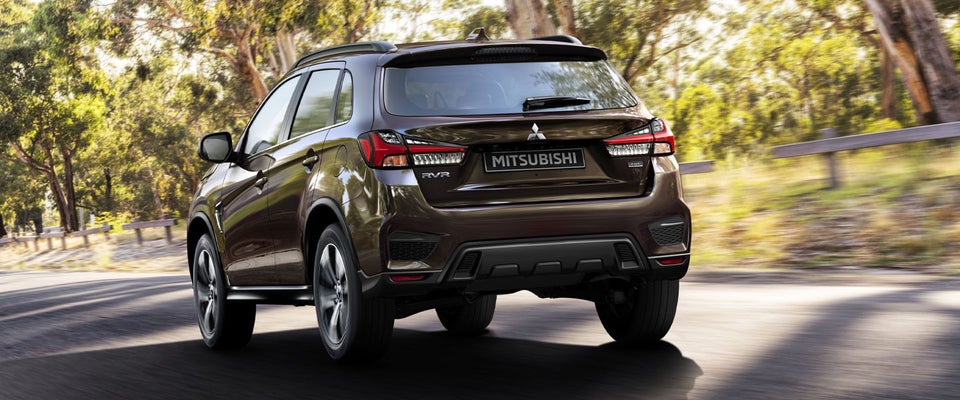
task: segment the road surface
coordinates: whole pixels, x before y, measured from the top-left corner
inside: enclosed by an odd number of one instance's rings
[[[375,365],[339,366],[325,358],[311,307],[259,306],[255,335],[250,345],[239,352],[207,351],[198,337],[187,275],[130,273],[0,272],[0,399],[199,399],[232,398],[494,399],[509,398],[606,399],[673,398],[713,399],[960,399],[960,281],[948,279],[875,278],[745,279],[729,276],[684,280],[675,327],[658,347],[636,351],[612,344],[588,303],[574,300],[541,300],[526,292],[499,298],[497,313],[487,335],[473,339],[449,337],[429,311],[397,322],[389,354]]]

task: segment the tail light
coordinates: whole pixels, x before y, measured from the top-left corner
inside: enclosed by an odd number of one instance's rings
[[[364,159],[369,166],[375,168],[409,168],[415,166],[427,166],[460,165],[465,155],[466,147],[432,141],[403,135],[390,131],[375,131],[365,133],[359,136],[358,143]]]
[[[674,154],[675,150],[675,141],[674,136],[666,125],[664,121],[658,118],[654,118],[647,124],[636,130],[629,132],[604,140],[608,152],[612,157],[633,156],[649,155],[654,156],[666,156]]]

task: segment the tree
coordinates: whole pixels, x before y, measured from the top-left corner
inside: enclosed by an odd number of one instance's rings
[[[115,3],[111,12],[113,21],[117,24],[116,39],[127,43],[118,50],[126,51],[142,31],[146,30],[159,37],[178,44],[181,49],[190,52],[198,51],[216,56],[227,62],[243,83],[253,100],[259,103],[267,94],[269,89],[268,78],[276,80],[288,71],[304,48],[325,44],[354,43],[366,34],[377,13],[379,2],[372,0],[298,0],[237,2],[228,0],[207,1],[203,0],[122,0]]]
[[[0,214],[3,218],[3,222],[12,227],[16,220],[16,214],[21,211],[38,207],[43,203],[46,184],[43,177],[19,163],[0,156],[0,171],[4,171],[4,179],[0,179]],[[8,228],[8,234],[14,231]]]
[[[695,21],[706,14],[708,1],[704,0],[636,0],[627,2],[616,0],[585,0],[577,3],[577,29],[583,42],[604,49],[612,61],[620,70],[621,74],[629,83],[634,84],[637,78],[660,60],[697,42],[700,38]]]
[[[514,34],[517,39],[526,39],[556,34],[556,28],[547,11],[546,5],[540,0],[505,0],[505,17]]]
[[[95,68],[91,48],[84,40],[85,30],[93,29],[83,17],[89,9],[89,2],[71,2],[50,0],[40,4],[29,21],[22,21],[4,26],[3,38],[0,44],[0,93],[0,140],[9,150],[2,155],[21,164],[42,175],[45,179],[59,214],[61,226],[69,232],[79,228],[76,210],[77,200],[74,182],[76,155],[89,144],[90,133],[101,127],[105,110],[103,95],[106,86],[103,74]],[[20,5],[20,11],[29,6]]]
[[[933,3],[929,0],[865,0],[867,7],[873,15],[875,24],[885,47],[897,65],[914,105],[918,121],[922,124],[931,124],[955,121],[960,121],[960,77],[935,15]]]
[[[884,118],[892,120],[900,120],[899,106],[900,100],[898,84],[898,78],[896,74],[896,65],[889,51],[882,41],[874,26],[870,14],[862,0],[816,0],[798,3],[799,6],[813,11],[828,24],[830,29],[856,34],[864,41],[876,49],[879,55],[881,91],[880,104]]]
[[[578,36],[578,32],[576,26],[575,12],[573,0],[554,0],[553,3],[557,17],[559,30],[564,34],[574,36],[574,37]]]
[[[659,96],[654,104],[661,105],[676,134],[682,158],[699,157],[722,159],[728,156],[763,152],[764,146],[791,143],[819,138],[819,130],[828,127],[836,128],[843,134],[863,132],[881,123],[880,103],[879,54],[875,46],[868,42],[859,29],[838,29],[832,18],[817,10],[787,2],[771,0],[753,2],[748,10],[726,14],[723,31],[737,33],[714,38],[718,43],[704,43],[697,48],[705,53],[688,67],[687,78],[677,83],[678,94],[675,100]],[[657,63],[653,71],[662,73],[641,81],[654,86],[640,91],[649,97],[666,92],[661,63]],[[720,47],[722,41],[734,44]],[[853,24],[852,20],[843,20],[844,24]],[[897,122],[883,121],[889,125]]]

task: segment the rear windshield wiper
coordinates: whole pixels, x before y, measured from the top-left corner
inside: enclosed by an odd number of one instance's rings
[[[526,99],[523,104],[523,111],[527,111],[552,108],[581,105],[590,103],[592,101],[587,98],[564,96],[546,96],[542,97],[531,97]]]

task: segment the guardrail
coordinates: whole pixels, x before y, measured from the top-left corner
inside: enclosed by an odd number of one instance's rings
[[[830,187],[835,188],[839,186],[839,173],[834,153],[844,151],[924,141],[956,138],[960,137],[960,122],[915,127],[875,133],[836,137],[836,129],[828,128],[821,131],[822,139],[806,142],[772,147],[773,158],[786,158],[810,155],[823,154],[830,174]],[[681,173],[692,174],[712,172],[712,161],[700,161],[696,162],[681,163]],[[703,165],[710,162],[709,166]]]
[[[166,236],[167,243],[172,243],[172,226],[176,225],[177,221],[176,219],[164,219],[160,220],[148,221],[141,222],[136,220],[129,224],[122,225],[123,230],[135,230],[138,245],[142,246],[143,242],[142,233],[142,229],[157,227],[164,227]]]
[[[61,249],[66,251],[66,233],[61,231],[62,232],[49,232],[41,233],[37,238],[43,239],[47,239],[47,246],[48,250],[53,250],[52,239],[55,238],[60,238],[61,242]]]
[[[680,163],[680,170],[681,174],[696,174],[713,172],[713,160],[707,161],[700,161]]]
[[[105,240],[109,240],[109,231],[113,228],[108,223],[104,222],[101,227],[97,228],[88,229],[80,231],[74,232],[70,235],[74,237],[82,236],[85,248],[89,247],[90,244],[88,236],[93,234],[104,233]]]
[[[37,236],[29,236],[9,237],[0,239],[0,247],[9,243],[21,243],[28,248],[31,241],[35,251],[39,251],[39,243],[40,239],[47,239],[47,246],[48,250],[53,250],[52,240],[58,237],[61,241],[61,250],[67,250],[66,237],[83,237],[83,246],[86,248],[90,246],[90,240],[88,236],[103,233],[105,240],[110,240],[110,232],[113,227],[107,223],[103,223],[101,227],[88,229],[71,233],[61,232],[50,232],[42,233]],[[151,221],[141,221],[135,220],[131,223],[122,225],[122,230],[134,230],[136,234],[137,244],[143,246],[143,239],[142,230],[157,227],[164,227],[167,244],[173,242],[172,233],[172,226],[177,224],[177,219],[162,219]]]
[[[39,245],[38,247],[39,237],[37,236],[15,236],[11,237],[0,239],[0,246],[4,245],[8,243],[23,243],[24,247],[29,248],[29,242],[33,242],[35,251],[39,251]]]

